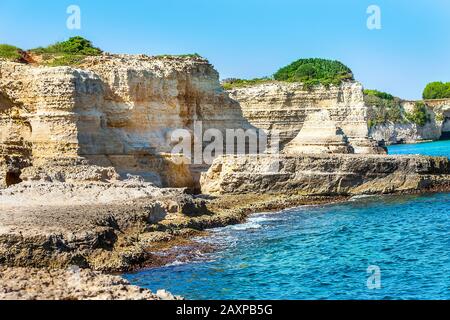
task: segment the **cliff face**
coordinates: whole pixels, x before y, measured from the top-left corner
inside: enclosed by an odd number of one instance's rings
[[[229,91],[231,97],[240,103],[244,115],[253,126],[267,130],[279,130],[282,145],[286,144],[295,138],[301,131],[308,116],[326,110],[329,115],[329,120],[334,122],[348,138],[351,146],[356,153],[383,153],[384,151],[377,147],[376,143],[368,138],[367,109],[364,102],[362,85],[356,82],[349,82],[343,83],[339,86],[331,86],[327,88],[320,86],[313,87],[309,90],[305,89],[302,84],[294,83],[272,82],[249,87],[234,89]],[[320,129],[321,123],[317,122],[316,127]]]
[[[88,59],[81,69],[67,67],[47,68],[0,61],[0,143],[1,147],[0,180],[4,187],[22,179],[33,179],[33,176],[23,176],[22,169],[28,166],[45,167],[47,162],[62,159],[65,164],[86,159],[90,165],[115,168],[122,176],[137,174],[145,179],[162,185],[185,186],[192,184],[191,172],[184,166],[175,164],[168,153],[172,150],[171,134],[174,129],[192,129],[194,117],[202,121],[204,129],[211,127],[221,129],[246,127],[246,122],[242,115],[238,104],[227,96],[221,88],[217,71],[205,60],[195,57],[161,57],[106,55]]]
[[[175,144],[170,138],[175,129],[185,129],[192,132],[195,119],[202,121],[203,130],[213,128],[221,130],[250,128],[279,131],[285,154],[322,153],[385,153],[370,137],[367,124],[368,108],[364,102],[362,87],[358,82],[345,82],[338,86],[317,86],[307,90],[299,83],[271,82],[224,92],[220,86],[218,73],[206,60],[196,57],[159,57],[116,55],[103,55],[86,59],[81,68],[61,67],[51,68],[16,63],[0,60],[0,189],[23,181],[70,182],[136,180],[153,183],[159,186],[184,187],[197,187],[199,173],[203,168],[181,164],[176,157],[170,154]],[[411,140],[432,138],[438,135],[432,122],[430,128],[413,134],[409,127],[402,131],[396,123],[393,128],[374,128],[371,135],[378,140],[391,141],[395,139]],[[441,129],[450,132],[449,102],[442,101],[433,106],[433,115],[441,115]]]
[[[369,133],[372,138],[378,141],[383,141],[387,144],[408,143],[414,143],[426,140],[438,140],[441,138],[450,138],[450,99],[440,99],[438,100],[426,100],[424,101],[430,121],[428,121],[423,127],[414,123],[408,122],[398,123],[400,122],[390,122],[383,124],[379,124],[371,128]],[[405,112],[412,112],[416,101],[402,101],[401,106]]]
[[[279,157],[271,155],[249,156],[227,156],[218,158],[208,172],[201,177],[202,192],[214,195],[256,193],[279,193],[288,192],[304,195],[344,195],[375,194],[413,191],[437,188],[449,190],[450,168],[450,161],[446,157],[438,158],[419,156],[407,156],[397,157],[381,155],[306,155],[284,155]]]

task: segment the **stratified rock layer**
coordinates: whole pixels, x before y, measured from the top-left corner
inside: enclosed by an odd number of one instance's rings
[[[424,190],[436,188],[449,189],[450,173],[450,160],[443,157],[370,155],[298,155],[294,156],[286,155],[278,156],[268,155],[258,156],[225,156],[217,159],[208,172],[201,177],[202,192],[213,195],[251,193],[266,193],[295,192],[306,195],[342,195],[375,194]]]
[[[384,153],[383,149],[379,148],[375,142],[368,137],[367,114],[368,110],[364,102],[362,85],[356,82],[345,82],[338,86],[315,86],[309,89],[305,88],[301,83],[270,82],[257,85],[235,89],[229,91],[231,97],[239,102],[242,108],[244,116],[256,127],[269,131],[278,130],[282,146],[293,140],[300,132],[308,115],[325,110],[329,113],[330,117],[349,139],[351,145],[356,153]],[[317,127],[320,128],[321,123],[317,123]]]
[[[350,145],[347,137],[343,134],[342,129],[337,126],[335,122],[331,120],[327,110],[323,110],[309,115],[304,123],[302,128],[296,138],[287,144],[283,151],[284,153],[289,154],[318,153],[340,153],[345,154],[354,153],[354,149]]]
[[[64,164],[86,160],[92,165],[114,168],[122,178],[128,175],[140,175],[144,180],[165,186],[192,186],[193,181],[190,170],[175,163],[170,154],[176,141],[172,141],[172,132],[178,129],[193,130],[193,120],[203,121],[203,129],[214,128],[224,131],[226,129],[250,127],[242,116],[239,105],[225,94],[220,86],[218,73],[206,60],[195,57],[159,57],[111,55],[89,58],[80,69],[65,67],[50,68],[0,61],[0,188],[30,177],[22,177],[22,169],[30,165],[48,167],[48,161],[55,163],[58,158]]]
[[[429,140],[450,139],[450,99],[437,99],[435,100],[427,100],[423,101],[425,105],[429,119],[423,126],[408,121],[402,122],[394,122],[390,121],[383,124],[378,124],[370,128],[369,135],[375,140],[384,142],[386,145],[402,143],[415,143]],[[401,106],[405,112],[412,112],[417,101],[402,101]],[[373,107],[369,105],[369,110]]]

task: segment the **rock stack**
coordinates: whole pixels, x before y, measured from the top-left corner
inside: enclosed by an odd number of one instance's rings
[[[354,153],[354,149],[349,143],[348,139],[343,132],[341,128],[337,126],[336,122],[331,120],[327,110],[322,110],[308,116],[304,123],[302,128],[296,138],[286,145],[283,152],[287,154],[321,153],[341,153],[345,154]]]

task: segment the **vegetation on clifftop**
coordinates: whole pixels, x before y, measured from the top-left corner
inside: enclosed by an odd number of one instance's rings
[[[388,93],[379,91],[377,90],[366,89],[365,91],[364,89],[364,95],[369,96],[374,96],[381,99],[390,100],[395,100],[395,97],[392,95]]]
[[[92,42],[80,36],[70,38],[66,41],[56,43],[47,47],[40,47],[29,51],[32,53],[38,55],[42,58],[42,64],[50,66],[74,66],[78,65],[88,56],[94,56],[102,54],[102,50],[93,46]]]
[[[364,98],[366,105],[370,106],[369,113],[369,127],[373,127],[377,125],[384,124],[389,122],[400,123],[405,123],[408,121],[404,116],[404,111],[401,105],[401,99],[398,98],[388,93],[375,90],[364,90]]]
[[[420,126],[424,126],[427,122],[431,121],[431,118],[427,111],[426,103],[419,101],[417,102],[416,102],[412,112],[411,113],[405,112],[405,117],[411,122],[416,124]]]
[[[300,59],[278,70],[274,75],[274,79],[279,81],[296,82],[300,82],[308,87],[320,84],[327,86],[332,85],[339,85],[343,81],[350,80],[354,80],[353,74],[350,68],[338,61],[315,58],[309,59]]]
[[[425,88],[423,92],[423,99],[441,99],[450,98],[450,82],[445,83],[441,82],[433,82],[428,84]]]
[[[369,107],[369,126],[370,128],[375,126],[390,123],[401,123],[399,124],[413,123],[423,127],[427,122],[431,121],[431,117],[427,111],[427,105],[423,102],[416,102],[412,111],[410,112],[405,111],[402,105],[402,100],[388,93],[375,90],[364,90],[364,98],[365,102]]]
[[[334,85],[340,85],[343,81],[354,80],[353,74],[350,68],[338,61],[315,58],[311,58],[309,59],[300,59],[278,70],[273,76],[253,79],[227,79],[223,81],[223,85],[224,89],[228,90],[241,87],[249,86],[272,81],[296,82],[301,83],[308,89],[316,85],[321,84],[325,86]]]
[[[161,58],[170,58],[174,57],[187,58],[203,58],[200,54],[196,53],[193,53],[189,54],[176,54],[178,55],[171,54],[167,54],[157,55],[154,57]]]
[[[21,59],[21,53],[19,52],[23,51],[19,48],[11,45],[5,44],[0,44],[0,58],[1,58],[14,61]]]
[[[243,87],[265,83],[269,82],[274,80],[271,78],[266,77],[262,78],[258,78],[246,80],[247,79],[240,79],[234,78],[226,79],[222,81],[222,85],[225,90],[230,90],[234,88],[238,88]]]
[[[102,50],[94,46],[92,42],[80,36],[74,36],[65,41],[55,43],[46,47],[40,47],[25,51],[12,45],[0,44],[0,58],[6,59],[17,62],[29,63],[53,67],[56,66],[72,66],[76,67],[83,63],[87,56],[97,56],[103,54]],[[167,54],[163,55],[156,55],[155,58],[193,58],[206,60],[197,53],[187,54],[171,55]]]

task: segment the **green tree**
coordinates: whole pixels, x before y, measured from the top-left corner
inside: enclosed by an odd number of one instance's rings
[[[338,85],[343,81],[354,79],[352,71],[346,66],[340,62],[331,60],[315,58],[309,59],[300,59],[278,70],[274,75],[274,79],[280,81],[297,82],[301,82],[308,86],[319,84],[322,84],[327,86],[331,84]]]
[[[441,82],[433,82],[428,84],[425,88],[423,92],[423,99],[439,99],[450,98],[450,82],[445,83]]]

